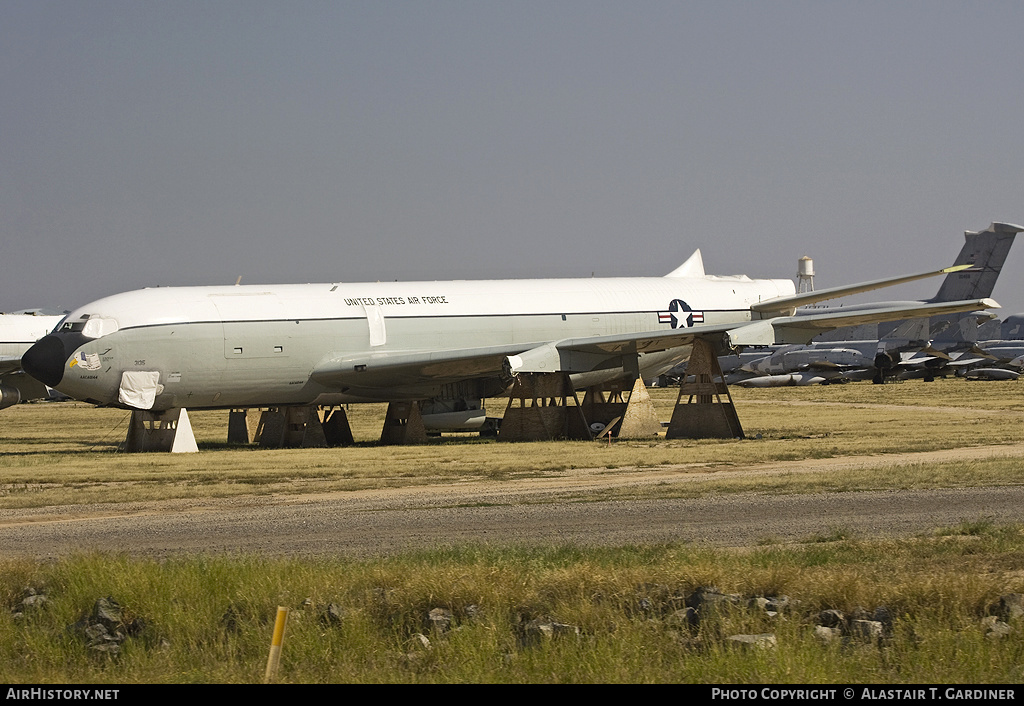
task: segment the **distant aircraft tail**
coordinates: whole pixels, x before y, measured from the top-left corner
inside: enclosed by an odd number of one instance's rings
[[[960,272],[955,272],[946,276],[932,302],[969,300],[990,297],[1017,232],[1024,231],[1024,227],[1011,224],[993,222],[986,230],[977,232],[965,231],[966,241],[954,265],[973,265],[970,269]]]
[[[999,338],[1006,340],[1015,340],[1024,339],[1024,314],[1013,314],[1005,318],[1002,323]]]
[[[1024,231],[1024,227],[1011,224],[993,222],[986,230],[975,232],[965,230],[965,243],[955,261],[954,265],[972,265],[969,269],[948,274],[944,279],[936,295],[929,302],[956,301],[978,297],[990,297],[1009,251],[1018,232]],[[985,313],[976,317],[962,314],[938,317],[933,317],[929,320],[930,334],[919,337],[950,343],[973,342],[978,341],[978,329],[981,324],[993,318],[993,314]],[[896,324],[881,324],[879,328],[879,338],[899,338]]]

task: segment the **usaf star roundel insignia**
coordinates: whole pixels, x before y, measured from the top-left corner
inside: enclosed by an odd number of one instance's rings
[[[702,324],[704,320],[703,312],[698,312],[692,311],[688,304],[684,301],[680,299],[674,299],[670,303],[667,311],[658,312],[659,319],[659,323],[669,323],[672,329],[681,328],[689,328],[696,324]]]

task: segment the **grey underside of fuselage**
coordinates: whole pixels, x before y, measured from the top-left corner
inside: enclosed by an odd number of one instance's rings
[[[182,407],[197,409],[359,402],[451,396],[488,396],[504,389],[498,382],[503,357],[552,341],[590,336],[655,330],[659,327],[648,312],[558,315],[431,317],[397,317],[386,319],[386,344],[370,347],[367,319],[194,322],[125,329],[87,343],[78,350],[99,355],[100,369],[66,368],[62,392],[95,403],[119,406],[118,389],[123,371],[157,371],[163,389],[154,402],[154,410]],[[473,361],[468,375],[465,363],[440,363],[427,374],[368,366],[344,374],[342,383],[336,387],[318,383],[312,374],[326,357],[343,358],[346,352],[365,356],[444,351],[491,347],[502,349],[491,359]],[[690,345],[640,356],[640,373],[645,377],[659,374],[689,356]],[[573,377],[580,387],[623,376],[622,362],[611,357],[598,371]],[[76,394],[76,382],[88,378],[92,386],[91,395]],[[96,380],[103,382],[104,398],[95,398]]]

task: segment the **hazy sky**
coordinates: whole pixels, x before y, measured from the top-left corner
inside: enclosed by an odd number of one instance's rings
[[[643,275],[664,275],[700,246],[709,273],[794,278],[799,256],[814,257],[819,288],[950,265],[968,231],[997,220],[1024,224],[1024,2],[679,2],[362,0],[351,2],[0,0],[0,310],[77,306],[110,293],[150,286],[246,283]],[[995,295],[1008,313],[1024,310],[1024,241],[1012,250]],[[892,296],[929,296],[939,284],[932,280]]]

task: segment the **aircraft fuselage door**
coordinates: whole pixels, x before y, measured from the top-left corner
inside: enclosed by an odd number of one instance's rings
[[[287,356],[290,351],[290,327],[285,324],[283,308],[276,294],[269,292],[243,292],[238,293],[216,294],[209,296],[220,316],[224,335],[224,357],[228,360],[246,360],[254,358],[275,358]],[[252,312],[259,312],[255,319]]]

